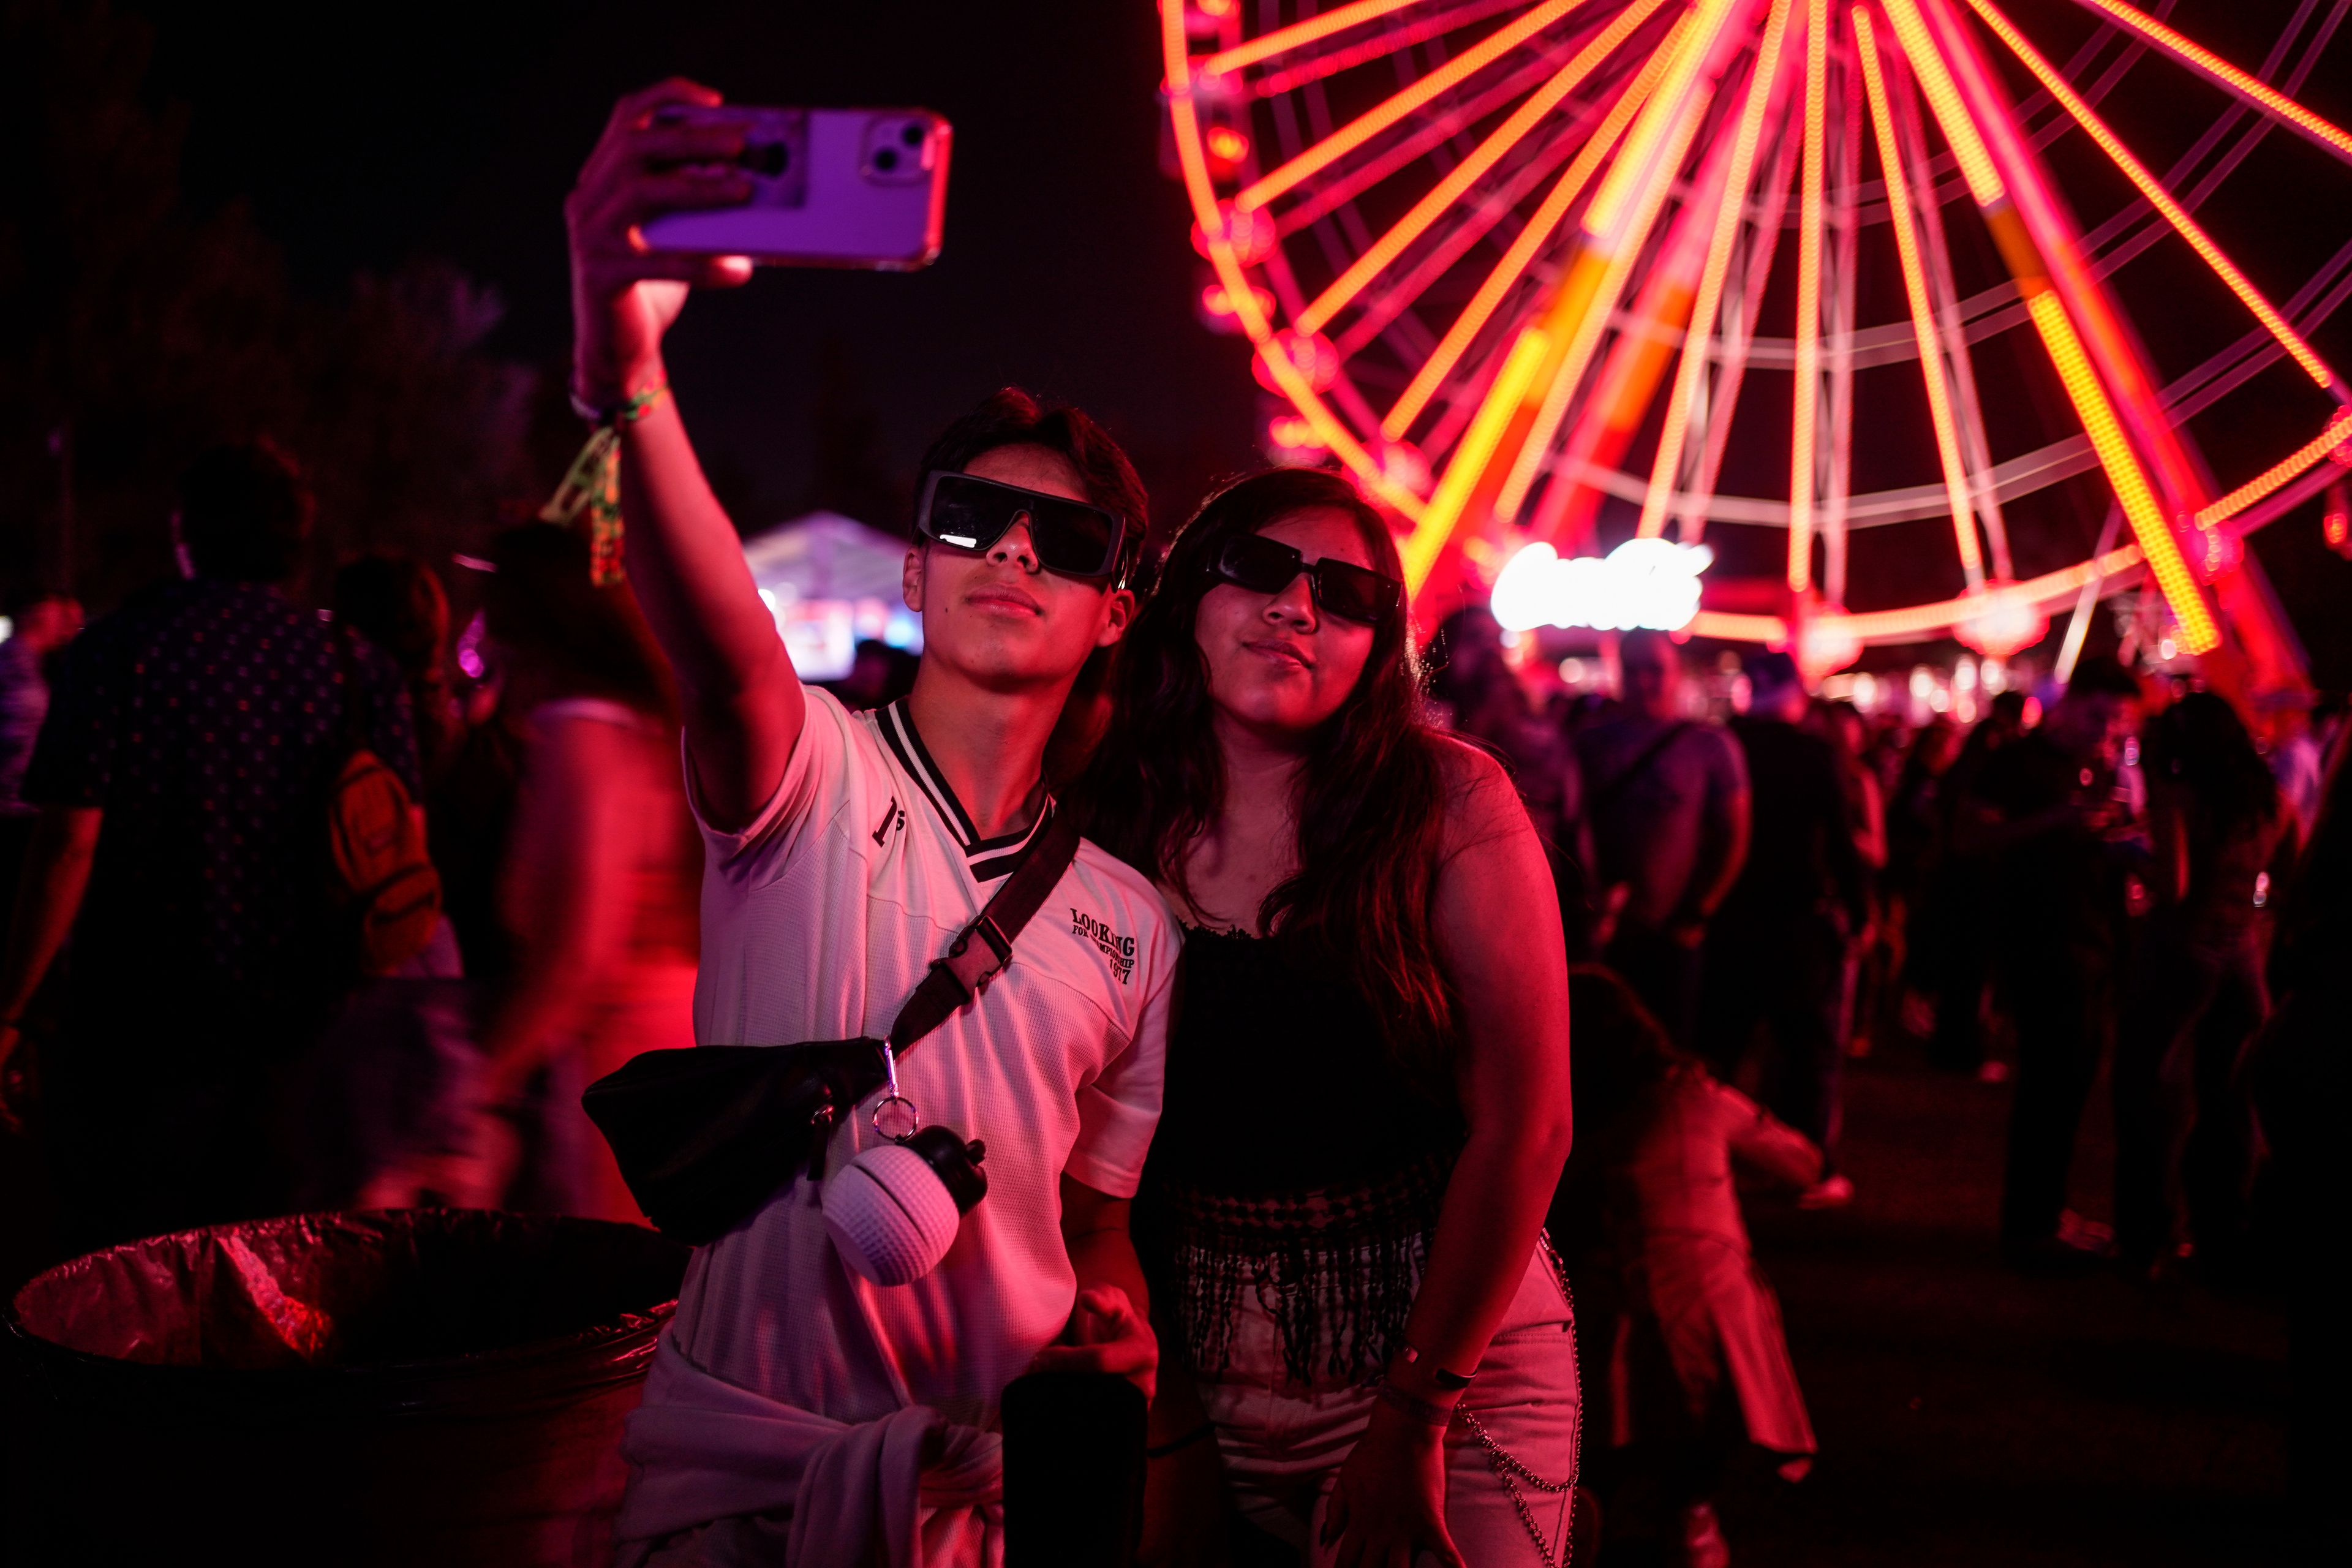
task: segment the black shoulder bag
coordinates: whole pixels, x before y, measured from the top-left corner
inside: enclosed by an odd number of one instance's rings
[[[582,1105],[608,1142],[632,1195],[657,1229],[677,1239],[699,1246],[725,1234],[803,1170],[818,1174],[834,1123],[886,1081],[881,1040],[862,1038],[784,1046],[710,1046],[645,1052],[585,1089]],[[1010,962],[1013,942],[1072,862],[1082,830],[1073,812],[1058,809],[982,910],[931,967],[890,1027],[888,1046],[900,1058],[953,1013],[972,1001]]]

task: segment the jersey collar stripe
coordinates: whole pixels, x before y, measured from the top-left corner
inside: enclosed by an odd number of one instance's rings
[[[908,711],[903,699],[882,710],[880,731],[903,768],[929,797],[967,854],[979,847],[974,825],[929,755]]]
[[[984,883],[1007,874],[1019,864],[1031,841],[1034,839],[1057,808],[1049,796],[1035,820],[1026,830],[972,847],[969,851],[968,869],[975,881]]]

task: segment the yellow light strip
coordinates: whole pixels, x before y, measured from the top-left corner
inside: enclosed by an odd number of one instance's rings
[[[1669,192],[1696,126],[1696,112],[1671,142],[1672,155],[1657,163],[1651,189],[1643,194],[1619,250],[1606,257],[1597,282],[1561,326],[1574,326],[1567,351],[1548,381],[1533,420],[1519,439],[1496,500],[1495,515],[1509,519],[1517,515],[1542,467],[1543,459],[1595,354],[1629,277]]]
[[[1866,10],[1857,5],[1851,11],[1868,103],[1891,209],[1891,218],[1960,562],[1971,587],[1982,582],[1982,564],[1943,363],[1940,339],[1934,321],[1916,240],[1907,174],[1897,145],[1873,28]]]
[[[1416,4],[1420,0],[1360,0],[1271,32],[1210,57],[1201,63],[1203,72],[1223,74],[1239,70],[1361,23]]]
[[[1827,0],[1808,0],[1807,43],[1799,238],[1796,359],[1790,474],[1790,527],[1787,558],[1787,583],[1793,593],[1809,589],[1818,427],[1822,268],[1825,199],[1824,191],[1827,51],[1830,11]]]
[[[1677,21],[1553,186],[1541,205],[1474,295],[1382,421],[1382,432],[1391,439],[1402,439],[1515,284],[1518,282],[1658,82],[1688,21],[1687,16]]]
[[[1978,205],[1988,206],[2005,198],[2006,193],[1985,143],[1966,112],[1960,94],[1913,0],[1883,0],[1886,14],[1918,83],[1945,134]]]
[[[1748,0],[1704,0],[1658,89],[1637,120],[1612,170],[1597,191],[1581,224],[1588,257],[1606,258],[1599,285],[1579,300],[1564,289],[1547,322],[1556,335],[1572,330],[1566,347],[1536,384],[1544,387],[1531,423],[1521,426],[1500,456],[1509,463],[1494,504],[1495,516],[1512,519],[1521,508],[1612,315],[1616,302],[1672,188],[1717,83],[1698,74],[1715,53],[1732,16],[1748,14]]]
[[[1437,98],[1538,33],[1588,0],[1551,0],[1486,37],[1470,48],[1370,110],[1243,190],[1235,197],[1233,205],[1244,208],[1261,207]]]
[[[1307,335],[1321,331],[1353,298],[1567,98],[1583,79],[1652,16],[1664,0],[1635,0],[1630,5],[1428,192],[1297,315],[1295,329]]]
[[[2333,370],[2305,342],[2173,197],[2168,190],[2138,161],[2071,86],[1989,0],[1969,0],[1982,20],[2018,57],[2084,131],[2302,368],[2323,389],[2335,385]]]
[[[2205,49],[2155,19],[2117,0],[2076,0],[2077,4],[2099,13],[2189,65],[2347,161],[2352,161],[2352,135],[2274,89],[2266,83]]]
[[[1705,371],[1733,248],[1742,224],[1763,120],[1775,88],[1788,28],[1790,0],[1772,0],[1727,169],[1724,187],[1691,310],[1636,535],[1654,538],[1663,532],[1666,510],[1685,444],[1690,409]]]
[[[1400,547],[1409,596],[1418,595],[1511,418],[1549,351],[1550,338],[1538,327],[1522,331],[1496,378],[1493,391],[1465,434],[1439,487],[1433,495],[1420,524]]]
[[[1665,89],[1657,95],[1628,136],[1623,153],[1596,193],[1581,224],[1585,233],[1596,240],[1608,242],[1635,190],[1649,188],[1647,163],[1687,117],[1682,112],[1685,100],[1731,9],[1740,0],[1700,0],[1685,47],[1678,49],[1666,79]]]
[[[1224,219],[1208,177],[1199,121],[1192,100],[1192,81],[1183,22],[1184,0],[1162,0],[1161,45],[1173,139],[1184,185],[1208,250],[1210,263],[1234,306],[1234,313],[1277,386],[1326,444],[1355,474],[1360,486],[1409,521],[1417,521],[1424,511],[1423,498],[1391,478],[1284,354],[1264,352],[1274,336],[1273,322],[1223,234]]]
[[[2199,510],[2194,517],[2200,528],[2209,528],[2233,517],[2288,483],[2337,449],[2352,442],[2352,408],[2338,409],[2320,434],[2282,461]]]
[[[2027,289],[2026,304],[2069,397],[2073,403],[2161,590],[2180,627],[2182,648],[2194,656],[2210,651],[2219,644],[2219,632],[2169,527],[2152,493],[2058,297],[2043,279],[2039,288]]]

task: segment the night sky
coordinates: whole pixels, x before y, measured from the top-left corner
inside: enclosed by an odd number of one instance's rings
[[[492,348],[560,374],[570,342],[560,203],[617,94],[677,71],[744,102],[840,105],[924,104],[951,118],[956,141],[944,255],[919,275],[765,270],[743,291],[698,298],[672,338],[671,363],[681,401],[720,491],[753,527],[793,514],[811,497],[820,412],[873,425],[878,465],[903,484],[929,435],[993,386],[1011,382],[1081,404],[1105,420],[1138,459],[1163,527],[1180,519],[1214,478],[1255,463],[1258,400],[1242,341],[1209,333],[1192,310],[1198,275],[1181,189],[1160,173],[1156,26],[1149,0],[1028,0],[1015,5],[715,3],[639,5],[416,1],[387,8],[130,5],[156,27],[153,93],[189,110],[186,184],[196,205],[246,198],[308,292],[332,296],[357,268],[386,269],[412,258],[446,258],[497,289],[509,310]],[[2344,237],[2339,208],[2297,193],[2344,170],[2273,136],[2274,166],[2251,165],[2202,214],[2268,285],[2288,287]],[[2352,570],[2320,546],[2314,504],[2257,535],[2256,547],[2307,640],[2323,685],[2352,684],[2352,640],[2342,614]],[[2257,60],[2293,5],[2182,0],[2175,18],[2237,59]],[[2158,163],[2215,110],[2198,90],[2113,101],[2119,126]],[[1857,541],[1857,605],[1948,592],[1942,580],[1908,582],[1907,549],[1893,535]],[[2186,255],[2126,275],[2126,303],[2160,339],[2180,320],[2166,269]],[[2218,468],[2233,472],[2273,441],[2256,401],[2205,438]],[[2081,150],[2062,142],[2056,161],[2082,192],[2087,226],[2127,196],[2110,172],[2063,168]],[[2341,118],[2347,91],[2339,37],[2304,96]],[[2079,555],[2106,503],[2086,490],[2068,524],[2052,547]],[[2070,5],[2021,7],[2030,29],[2058,35],[2081,23]],[[2322,333],[2326,351],[2347,358],[2350,310]],[[1925,445],[1902,466],[1933,472]]]
[[[416,254],[451,259],[499,290],[509,310],[494,347],[537,364],[566,363],[570,339],[561,202],[617,95],[675,71],[746,102],[834,105],[923,104],[945,113],[956,129],[944,253],[929,270],[911,275],[766,269],[742,292],[698,297],[672,337],[671,363],[681,401],[715,475],[766,522],[792,511],[806,489],[818,391],[876,420],[886,458],[908,472],[930,434],[992,388],[1008,383],[1080,404],[1107,422],[1157,487],[1156,510],[1179,516],[1215,474],[1252,463],[1254,397],[1244,345],[1202,330],[1191,309],[1194,267],[1181,189],[1159,173],[1155,21],[1150,5],[1120,0],[1024,0],[1021,5],[791,4],[565,5],[424,1],[355,13],[338,7],[139,6],[157,28],[154,88],[191,109],[186,181],[197,204],[246,196],[307,289],[331,294],[355,268],[385,268]]]

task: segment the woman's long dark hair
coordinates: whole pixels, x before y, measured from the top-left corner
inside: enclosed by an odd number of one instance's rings
[[[1298,869],[1268,894],[1257,912],[1260,928],[1316,965],[1348,977],[1370,1003],[1392,1058],[1425,1088],[1443,1092],[1454,1005],[1437,959],[1430,907],[1444,828],[1446,786],[1439,736],[1420,718],[1421,676],[1402,605],[1377,626],[1364,668],[1344,703],[1311,737],[1296,800]],[[1192,901],[1185,869],[1188,848],[1221,815],[1225,783],[1206,664],[1195,638],[1197,607],[1215,581],[1211,569],[1225,541],[1305,510],[1331,508],[1351,517],[1380,571],[1402,579],[1401,561],[1386,521],[1337,474],[1283,468],[1247,476],[1213,493],[1175,538],[1156,590],[1118,646],[1112,726],[1078,787],[1097,841]]]

